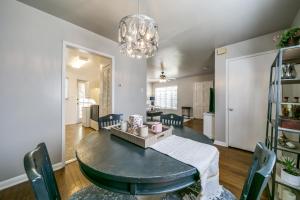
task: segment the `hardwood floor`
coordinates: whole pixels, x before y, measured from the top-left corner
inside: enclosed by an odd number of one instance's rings
[[[91,128],[83,127],[82,124],[78,123],[80,124],[66,125],[65,128],[65,151],[65,160],[67,161],[75,158],[75,147],[79,142],[80,140],[91,132],[95,131],[95,130]]]
[[[222,147],[216,145],[220,153],[220,160],[219,164],[220,170],[220,183],[232,192],[236,197],[240,197],[244,182],[246,178],[248,171],[249,166],[251,165],[252,153],[232,148]],[[184,125],[189,127],[195,130],[200,133],[204,132],[203,131],[203,120],[198,119],[194,119],[184,123]]]
[[[55,175],[58,186],[61,196],[63,200],[67,200],[73,193],[91,184],[81,173],[77,162],[73,162],[71,163],[66,165],[66,167],[62,169],[55,172]],[[19,184],[10,188],[0,191],[0,199],[3,200],[34,200],[34,195],[31,186],[28,181],[23,183]]]
[[[203,131],[203,120],[199,119],[192,119],[186,122],[184,122],[184,125],[191,128],[200,133],[204,132]]]
[[[235,194],[239,198],[251,161],[252,153],[232,148],[228,148],[222,147],[217,146],[220,152],[220,183]],[[82,175],[79,169],[77,162],[72,162],[63,169],[56,171],[55,174],[58,185],[62,198],[63,199],[67,199],[73,193],[89,185],[89,181]],[[1,191],[0,192],[0,200],[29,200],[34,199],[33,193],[30,184],[26,182]],[[187,122],[186,121],[185,125],[196,130],[199,134],[202,132],[203,126],[202,120],[191,120]],[[71,127],[75,129],[76,132],[76,127]]]
[[[239,198],[243,188],[244,183],[248,173],[248,170],[252,162],[252,154],[254,153],[233,148],[229,148],[215,145],[218,149],[220,153],[219,168],[220,166],[220,184],[230,190],[235,196]],[[200,133],[204,132],[203,131],[203,120],[198,119],[194,119],[184,123],[184,125],[189,127],[195,130]],[[264,193],[261,199],[265,200],[267,197],[266,193]]]

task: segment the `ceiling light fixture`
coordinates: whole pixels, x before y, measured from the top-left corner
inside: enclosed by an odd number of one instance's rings
[[[167,82],[167,80],[166,76],[162,70],[160,77],[159,82],[163,83]]]
[[[72,61],[71,66],[74,68],[78,69],[82,67],[82,66],[88,62],[88,58],[80,57],[79,56],[75,57]]]
[[[160,66],[161,64],[161,75],[160,73],[159,81],[160,83],[164,83],[168,81],[174,80],[177,78],[171,78],[166,76],[164,70],[165,68],[163,62],[161,62]]]
[[[151,18],[145,15],[140,14],[140,4],[139,0],[138,1],[138,14],[126,16],[127,17],[122,18],[119,24],[119,39],[120,49],[121,53],[133,58],[148,58],[153,56],[158,49],[158,42],[159,38],[158,33],[158,26],[155,21]]]

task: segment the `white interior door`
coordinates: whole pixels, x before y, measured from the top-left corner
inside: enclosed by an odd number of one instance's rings
[[[227,80],[228,86],[227,90],[228,100],[227,104],[228,120],[227,119],[228,127],[228,142],[230,146],[250,151],[254,151],[255,146],[257,142],[264,142],[265,136],[267,117],[268,87],[270,72],[270,67],[275,57],[275,53],[269,53],[251,56],[238,59],[232,59],[228,61],[227,68]]]

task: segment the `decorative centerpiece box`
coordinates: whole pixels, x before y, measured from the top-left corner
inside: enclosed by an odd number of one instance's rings
[[[296,119],[289,118],[285,117],[281,117],[279,122],[281,127],[283,128],[292,129],[300,130],[300,120]]]
[[[151,129],[151,125],[146,124],[148,127],[148,134],[146,137],[142,137],[134,133],[126,132],[123,131],[117,126],[111,128],[111,133],[114,135],[130,142],[144,148],[147,148],[164,139],[172,135],[172,127],[164,126],[162,128],[162,132],[158,133],[153,132]]]

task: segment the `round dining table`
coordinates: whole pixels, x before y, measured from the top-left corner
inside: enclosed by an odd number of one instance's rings
[[[76,147],[76,155],[79,165],[81,171],[89,181],[102,188],[112,191],[120,193],[136,195],[153,195],[171,192],[187,187],[199,180],[200,176],[196,168],[150,148],[145,149],[115,136],[111,134],[109,130],[103,129],[99,131],[91,133],[82,139]],[[179,136],[208,144],[212,144],[211,140],[203,134],[198,133],[187,127],[173,128],[173,134]]]

